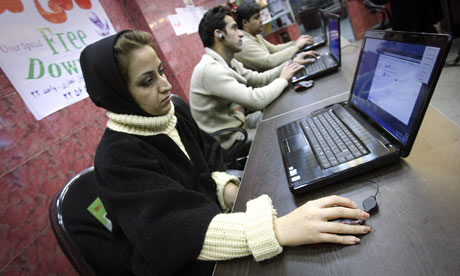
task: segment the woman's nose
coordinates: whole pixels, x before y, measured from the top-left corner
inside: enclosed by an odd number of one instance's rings
[[[164,75],[160,78],[160,82],[159,89],[161,93],[168,92],[172,89],[172,86],[167,79],[166,75]]]

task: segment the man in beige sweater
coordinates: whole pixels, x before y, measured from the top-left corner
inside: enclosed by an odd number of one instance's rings
[[[247,68],[261,72],[271,69],[285,62],[290,59],[301,49],[308,44],[312,44],[313,40],[311,36],[307,35],[300,36],[295,42],[291,41],[286,43],[276,45],[272,44],[266,40],[260,35],[263,26],[260,14],[261,7],[255,3],[247,3],[245,2],[238,7],[235,17],[238,27],[243,32],[243,47],[241,51],[235,54],[235,58],[242,63]],[[318,54],[314,51],[300,52],[295,58],[295,61],[300,64],[306,64],[312,62]]]
[[[240,52],[242,45],[242,33],[231,15],[230,10],[227,14],[204,17],[201,21],[199,27],[199,35],[205,47],[205,53],[194,69],[191,79],[190,98],[191,111],[200,128],[209,133],[231,127],[244,127],[249,130],[256,128],[245,117],[245,109],[252,111],[261,110],[279,96],[288,85],[288,81],[301,66],[294,62],[287,62],[262,73],[245,69],[243,65],[233,58],[235,53]],[[240,132],[235,132],[227,135],[216,136],[223,148],[228,149],[240,138]]]

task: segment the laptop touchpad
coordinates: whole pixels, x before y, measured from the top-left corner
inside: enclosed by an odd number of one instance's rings
[[[283,148],[285,148],[286,152],[291,152],[302,148],[306,146],[306,141],[304,136],[300,134],[296,134],[298,135],[291,136],[283,140],[283,143],[287,146]]]

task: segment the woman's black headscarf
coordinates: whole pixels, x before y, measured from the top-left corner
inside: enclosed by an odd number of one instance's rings
[[[118,114],[124,114],[146,116],[152,116],[140,108],[131,95],[119,71],[115,58],[114,45],[119,36],[126,31],[122,31],[118,33],[102,39],[87,46],[82,52],[80,56],[80,62],[84,79],[86,84],[87,91],[92,101],[98,106]]]

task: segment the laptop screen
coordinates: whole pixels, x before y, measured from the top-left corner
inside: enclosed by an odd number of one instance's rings
[[[366,38],[365,40],[361,59],[357,69],[357,73],[350,101],[380,125],[394,137],[404,145],[408,142],[409,136],[422,106],[425,95],[428,91],[428,84],[441,49],[436,47],[371,38]]]
[[[340,60],[340,39],[339,26],[340,22],[338,17],[332,17],[331,15],[328,19],[329,23],[328,22],[329,30],[329,41],[330,51],[339,62]]]

